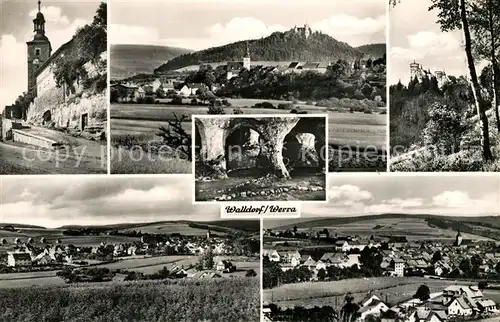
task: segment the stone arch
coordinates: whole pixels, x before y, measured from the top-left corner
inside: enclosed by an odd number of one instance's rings
[[[52,119],[52,115],[51,110],[46,110],[43,114],[42,116],[43,122],[44,125],[49,124],[51,123]]]
[[[299,164],[302,166],[309,166],[314,167],[321,171],[326,168],[327,153],[325,129],[326,121],[324,117],[302,117],[296,125],[290,132],[290,135],[294,135],[297,140],[299,141],[301,149],[301,158],[306,157]]]
[[[224,147],[226,160],[226,168],[228,172],[231,171],[246,169],[257,169],[263,165],[262,159],[261,148],[262,135],[257,128],[248,124],[236,124],[226,132],[224,143]]]

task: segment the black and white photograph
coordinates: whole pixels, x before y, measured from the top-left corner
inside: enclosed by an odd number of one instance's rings
[[[390,170],[396,172],[437,172],[441,171],[464,172],[500,172],[500,119],[499,115],[500,73],[498,58],[500,54],[500,2],[496,0],[453,0],[391,1],[390,16],[390,147]]]
[[[328,321],[357,322],[382,321],[421,322],[470,321],[493,322],[500,321],[500,204],[499,193],[500,183],[496,175],[479,176],[463,175],[385,175],[367,174],[360,176],[348,175],[336,175],[329,185],[329,203],[324,205],[315,204],[303,205],[301,219],[263,220],[263,314],[266,321]]]
[[[241,116],[228,115],[193,116],[194,140],[193,144],[195,183],[195,202],[216,201],[326,201],[326,182],[328,151],[327,141],[328,129],[328,115],[305,115],[301,116],[285,115],[255,115]]]
[[[299,114],[327,113],[329,117],[329,142],[332,151],[329,170],[333,172],[358,171],[387,171],[386,26],[388,5],[386,0],[290,0],[214,1],[176,0],[163,1],[113,0],[110,15],[110,59],[111,87],[110,91],[111,143],[111,173],[123,174],[192,173],[192,163],[185,142],[190,139],[191,115],[292,113]],[[165,133],[174,131],[174,137]]]
[[[107,73],[107,3],[98,1],[12,1],[6,0],[1,2],[0,43],[1,60],[0,65],[0,174],[68,174],[107,173],[108,80]]]
[[[192,205],[190,195],[184,192],[191,190],[192,181],[189,176],[135,178],[116,176],[87,176],[22,177],[12,176],[2,178],[3,186],[0,197],[0,285],[1,321],[240,321],[260,321],[260,220],[220,220],[218,207],[214,205]]]

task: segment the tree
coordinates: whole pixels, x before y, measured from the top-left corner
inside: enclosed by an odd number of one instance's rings
[[[197,266],[198,269],[201,270],[207,269],[208,270],[213,269],[215,264],[214,259],[214,255],[212,251],[211,247],[208,247],[203,253],[200,257]]]
[[[467,60],[468,67],[472,85],[472,90],[476,108],[480,121],[482,136],[482,142],[483,156],[484,160],[493,160],[493,156],[490,147],[489,129],[488,120],[486,113],[485,101],[483,100],[481,91],[475,66],[475,62],[472,50],[472,39],[469,24],[469,20],[466,8],[466,0],[432,0],[433,4],[429,10],[437,9],[441,12],[438,15],[438,22],[441,26],[441,30],[445,32],[456,30],[462,30],[464,38],[464,48]]]
[[[430,290],[428,286],[426,285],[421,285],[417,290],[413,297],[414,298],[418,299],[423,302],[428,300],[430,297]]]
[[[485,281],[480,281],[478,284],[478,288],[482,290],[488,287],[488,283]]]
[[[500,48],[500,40],[498,36],[500,32],[500,1],[496,0],[479,0],[470,3],[469,7],[471,14],[470,25],[471,23],[471,30],[474,36],[473,41],[473,50],[475,55],[480,59],[485,59],[491,62],[492,66],[492,86],[493,84],[492,98],[498,131],[500,132],[500,117],[498,109],[500,102],[500,69],[498,65],[497,53]]]
[[[159,128],[160,131],[157,135],[162,138],[164,143],[168,146],[176,151],[182,153],[178,157],[183,157],[190,161],[191,161],[192,157],[192,141],[191,134],[186,131],[183,127],[183,123],[187,121],[188,119],[187,115],[184,115],[179,118],[175,113],[173,113],[175,120],[173,121],[169,121],[167,127],[163,127],[163,126]]]
[[[437,251],[433,254],[432,263],[435,263],[441,260],[442,259],[442,255],[440,251]]]
[[[326,276],[326,272],[322,267],[317,273],[318,280],[323,281],[325,280]]]

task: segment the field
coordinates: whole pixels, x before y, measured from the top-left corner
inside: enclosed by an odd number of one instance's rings
[[[6,289],[0,289],[0,301],[2,308],[0,315],[0,321],[104,321],[108,322],[119,321],[253,321],[259,321],[260,315],[260,284],[258,278],[234,278],[228,279],[193,281],[188,280],[178,281],[150,281],[95,284],[78,284],[72,285]]]
[[[446,240],[451,241],[455,239],[457,232],[451,229],[443,229],[431,226],[422,218],[375,218],[367,219],[369,218],[347,223],[320,223],[314,225],[314,229],[320,230],[324,228],[335,231],[342,235],[358,235],[368,237],[372,235],[389,236],[397,235],[406,236],[408,240],[414,240],[419,241],[431,239],[432,240]],[[479,240],[491,240],[490,238],[474,234],[466,233],[462,233],[464,239]],[[310,226],[302,227],[299,224],[299,230],[308,230]]]
[[[445,280],[438,280],[415,277],[405,277],[401,278],[389,277],[377,277],[379,278],[355,279],[349,279],[337,281],[293,284],[289,284],[283,285],[277,288],[264,290],[263,301],[274,303],[283,308],[292,308],[296,306],[312,307],[317,306],[330,306],[338,308],[344,304],[343,301],[346,293],[351,292],[358,302],[371,291],[391,306],[411,299],[418,287],[423,284],[428,285],[432,293],[440,292],[448,286],[459,283],[461,285],[473,285],[469,282]],[[493,300],[498,300],[500,297],[500,291],[496,290],[485,290],[485,296]]]
[[[111,142],[115,147],[112,151],[111,169],[113,173],[191,173],[190,163],[184,160],[162,159],[149,160],[138,155],[131,156],[119,151],[116,146],[146,145],[151,141],[158,141],[156,134],[160,126],[166,126],[168,121],[174,120],[174,113],[178,116],[186,115],[190,121],[183,123],[183,128],[191,134],[191,115],[207,115],[207,107],[166,105],[162,104],[155,105],[133,104],[112,104],[110,112],[111,122]],[[347,160],[345,156],[341,158],[341,166],[329,170],[336,171],[342,168],[349,168],[363,170],[374,170],[385,171],[385,161],[379,162],[377,155],[386,150],[386,115],[378,114],[350,113],[342,113],[330,111],[326,108],[302,104],[298,104],[302,109],[311,113],[327,113],[329,117],[329,144],[336,149],[340,146],[349,147],[354,156]],[[225,108],[226,114],[232,114],[234,107],[240,107],[244,114],[274,114],[289,113],[289,110],[267,109],[259,109],[247,107],[263,101],[252,99],[229,99],[233,107],[229,108]],[[341,154],[335,149],[332,155],[333,160],[332,164],[337,165]],[[375,160],[367,163],[365,159],[368,154]],[[280,101],[266,100],[277,106]],[[121,159],[117,161],[117,155],[122,155]],[[141,162],[132,161],[140,158]]]
[[[155,234],[167,234],[178,233],[183,235],[198,236],[207,235],[207,229],[200,229],[191,227],[186,223],[176,223],[170,222],[168,223],[159,223],[136,227],[129,229],[123,229],[120,231],[127,231],[132,230],[136,231],[140,230],[142,233]],[[221,235],[225,233],[217,232]]]

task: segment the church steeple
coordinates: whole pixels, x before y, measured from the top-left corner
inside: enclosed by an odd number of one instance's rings
[[[27,53],[28,55],[27,59],[28,67],[28,91],[29,91],[36,87],[36,72],[42,64],[50,58],[52,49],[49,39],[45,36],[45,25],[46,21],[42,12],[41,11],[41,1],[38,1],[38,11],[35,18],[33,21],[33,30],[34,34],[33,39],[27,42],[28,49]]]
[[[243,57],[243,68],[250,70],[251,66],[250,49],[249,50],[248,40],[246,43],[246,55],[247,56]]]
[[[38,35],[40,35],[44,37],[45,33],[45,21],[46,23],[44,16],[41,11],[41,1],[38,1],[38,12],[35,19],[33,20],[34,28],[34,32],[36,33],[35,38],[36,41]]]

